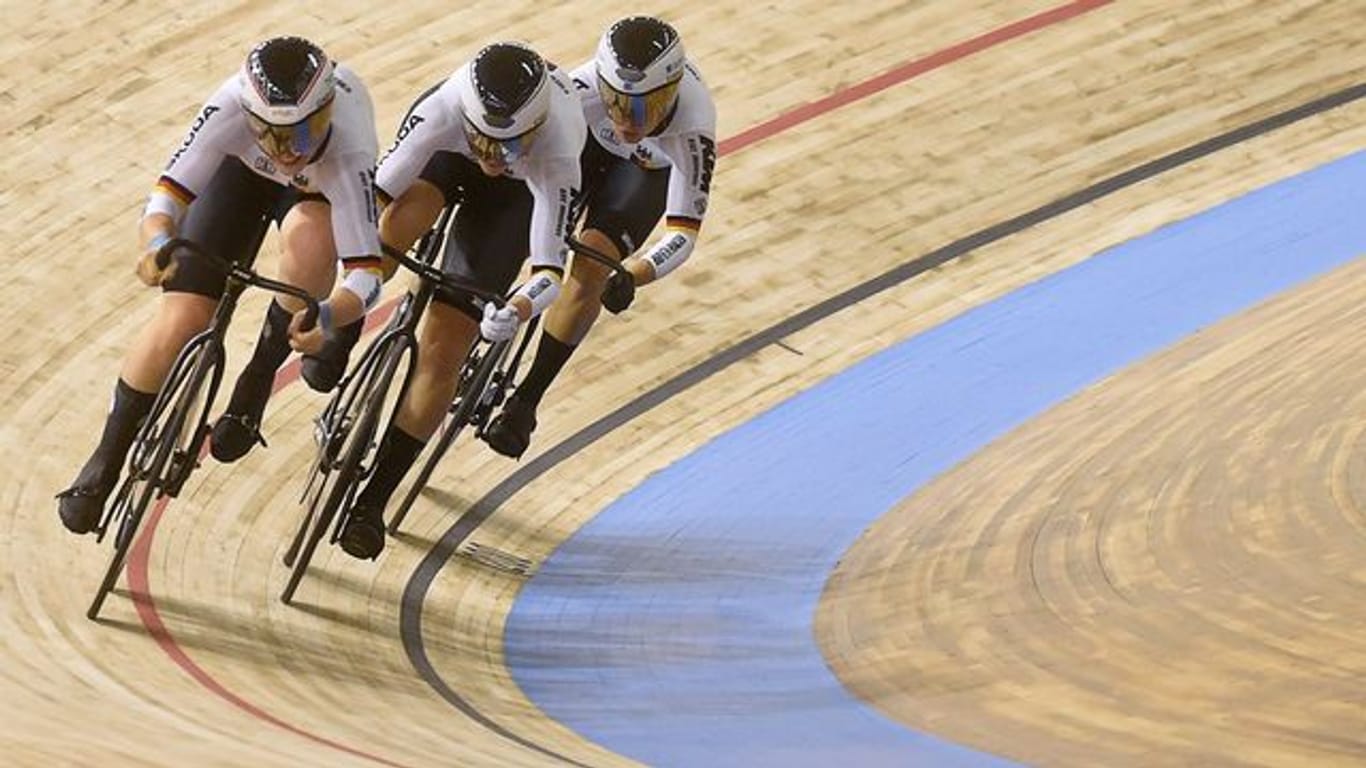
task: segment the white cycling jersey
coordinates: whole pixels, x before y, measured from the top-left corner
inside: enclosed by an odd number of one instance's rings
[[[240,98],[240,80],[235,74],[223,83],[208,100],[196,118],[182,145],[172,156],[148,203],[147,211],[167,213],[178,219],[210,181],[225,157],[236,157],[255,173],[285,185],[325,196],[332,207],[331,224],[339,258],[353,263],[375,261],[380,253],[374,186],[375,165],[378,151],[374,112],[369,93],[358,76],[347,67],[336,66],[336,90],[330,133],[317,153],[296,175],[283,174],[254,141]]]
[[[567,240],[573,217],[573,207],[580,183],[580,153],[587,136],[582,112],[564,72],[548,64],[550,96],[549,113],[525,156],[513,159],[503,174],[526,183],[533,197],[533,211],[529,234],[530,264],[534,268],[563,270],[568,254]],[[409,188],[437,152],[457,153],[475,161],[460,121],[465,120],[455,87],[468,63],[416,103],[400,125],[395,143],[378,163],[377,188],[390,199],[396,199]]]
[[[637,144],[626,144],[616,135],[600,95],[595,61],[589,60],[575,69],[572,76],[591,135],[606,151],[650,169],[671,167],[666,209],[669,226],[697,229],[705,215],[716,157],[716,108],[708,88],[693,64],[688,62],[679,88],[677,107],[663,126]]]

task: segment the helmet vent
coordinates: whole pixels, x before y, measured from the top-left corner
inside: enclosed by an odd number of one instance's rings
[[[257,47],[250,55],[248,65],[252,76],[251,80],[261,92],[262,98],[272,106],[297,104],[302,100],[324,66],[325,60],[316,47],[304,39],[296,37],[284,37],[270,40]]]
[[[538,56],[525,47],[509,44],[494,44],[479,53],[472,65],[472,78],[479,100],[485,111],[484,119],[491,127],[504,128],[512,126],[517,112],[533,98],[543,79],[543,67]]]

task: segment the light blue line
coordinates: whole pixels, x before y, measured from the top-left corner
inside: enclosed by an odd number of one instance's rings
[[[918,488],[1012,429],[1097,381],[1200,329],[1366,253],[1366,152],[1278,183],[1091,258],[879,353],[715,439],[649,479],[602,512],[552,554],[513,606],[506,634],[507,659],[515,680],[544,712],[604,747],[655,766],[820,766],[991,765],[998,759],[904,728],[852,696],[829,671],[812,634],[812,621],[825,579],[865,527]]]

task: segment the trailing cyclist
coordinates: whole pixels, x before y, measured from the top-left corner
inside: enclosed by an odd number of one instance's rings
[[[600,313],[599,302],[615,314],[625,310],[633,300],[635,287],[658,280],[679,267],[693,252],[707,205],[716,156],[716,110],[707,86],[685,54],[679,34],[668,24],[653,17],[633,16],[614,22],[601,37],[595,57],[571,73],[591,135],[582,157],[584,223],[580,239],[586,245],[622,262],[626,270],[614,273],[588,259],[574,258],[560,298],[549,311],[531,368],[484,436],[494,450],[509,457],[521,457],[536,426],[536,409],[548,387],[584,339]],[[647,238],[662,216],[667,216],[664,235],[637,256],[631,256]]]
[[[349,555],[374,559],[385,544],[383,512],[388,500],[439,425],[456,392],[460,367],[480,334],[493,342],[512,338],[522,324],[549,307],[559,293],[580,178],[579,154],[587,137],[583,115],[568,77],[524,44],[501,41],[485,47],[447,79],[420,96],[399,127],[397,141],[378,167],[377,189],[386,204],[379,221],[384,251],[403,253],[431,226],[445,206],[457,206],[443,258],[442,270],[491,293],[505,294],[529,258],[532,273],[501,309],[467,294],[438,290],[422,321],[416,367],[404,398],[379,445],[372,474],[353,505],[339,543]]]
[[[58,495],[60,519],[71,532],[87,533],[98,525],[105,501],[116,484],[127,453],[180,349],[209,323],[226,283],[226,273],[210,259],[188,255],[162,268],[156,256],[173,237],[185,237],[220,258],[248,264],[255,258],[270,222],[279,224],[282,246],[280,279],[328,299],[321,303],[318,327],[302,332],[303,303],[293,297],[278,296],[271,304],[253,356],[239,379],[226,413],[215,424],[211,452],[223,462],[237,459],[259,440],[259,425],[275,372],[293,347],[308,354],[326,352],[329,329],[356,322],[378,298],[381,282],[373,182],[377,147],[371,98],[357,74],[335,63],[316,45],[299,37],[275,37],[253,47],[238,73],[223,83],[206,102],[151,193],[139,225],[143,251],[135,270],[146,286],[161,286],[164,296],[157,313],[126,354],[100,441],[70,487]],[[336,384],[326,357],[305,357],[305,375],[316,388]],[[333,291],[339,258],[347,274]]]

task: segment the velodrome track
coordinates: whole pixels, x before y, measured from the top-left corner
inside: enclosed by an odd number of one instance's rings
[[[83,617],[108,551],[61,531],[51,503],[93,441],[125,343],[156,301],[129,273],[140,200],[202,99],[260,36],[290,31],[312,36],[368,79],[384,137],[412,98],[490,38],[519,36],[566,65],[588,55],[603,24],[632,9],[593,1],[555,10],[520,4],[108,5],[104,3],[4,8],[4,232],[12,267],[0,293],[9,339],[0,358],[0,486],[4,579],[0,583],[0,738],[6,765],[264,765],[989,764],[1356,764],[1366,759],[1364,506],[1362,161],[1366,47],[1357,4],[1292,2],[1053,2],[653,5],[676,23],[717,94],[723,142],[712,211],[696,261],[600,327],[548,399],[533,451],[517,466],[471,444],[454,451],[379,563],[323,554],[291,609],[276,600],[320,397],[282,375],[265,426],[271,446],[230,467],[208,463],[146,529],[102,624]],[[239,366],[267,299],[245,300],[232,333]],[[530,577],[468,555],[473,544],[524,562]]]

